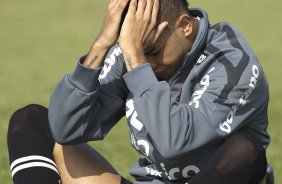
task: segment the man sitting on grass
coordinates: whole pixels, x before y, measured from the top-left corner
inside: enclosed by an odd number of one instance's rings
[[[112,127],[126,114],[132,146],[140,154],[140,158],[129,172],[135,179],[134,183],[139,184],[187,183],[192,184],[259,184],[265,176],[267,166],[265,150],[269,142],[267,127],[268,84],[259,62],[240,32],[229,23],[209,24],[207,13],[199,9],[187,9],[188,5],[184,0],[111,0],[107,8],[102,29],[88,54],[80,59],[74,72],[66,75],[58,85],[52,94],[49,111],[45,108],[37,105],[30,105],[16,112],[11,119],[8,137],[12,175],[15,183],[56,183],[60,180],[67,184],[77,183],[86,184],[110,184],[131,183],[120,175],[107,161],[85,142],[103,139]]]

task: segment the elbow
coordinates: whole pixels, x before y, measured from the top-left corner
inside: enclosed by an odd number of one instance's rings
[[[61,128],[51,128],[51,127],[50,125],[52,135],[54,140],[55,140],[56,143],[63,145],[78,144],[83,142],[79,140],[77,136],[76,138],[75,135],[67,134],[69,133],[65,131],[60,129]]]
[[[75,142],[73,140],[66,136],[62,134],[57,133],[59,132],[54,132],[52,131],[53,138],[55,141],[57,143],[61,145],[66,145],[75,144]]]
[[[55,142],[61,145],[69,145],[69,142],[68,142],[63,139],[59,139],[61,138],[54,137]]]
[[[81,132],[79,127],[71,126],[70,125],[70,124],[61,123],[50,118],[49,117],[49,122],[50,128],[53,138],[55,141],[55,142],[60,144],[63,145],[77,144],[82,143],[87,141],[82,140]],[[64,121],[62,122],[66,122],[68,121]]]
[[[70,145],[81,144],[87,142],[87,140],[86,140],[81,136],[79,136],[75,134],[67,134],[63,132],[53,131],[51,131],[53,136],[53,140],[54,139],[56,143],[63,145]]]
[[[99,140],[103,139],[103,137],[99,131],[95,132],[87,132],[81,128],[83,128],[83,127],[76,124],[76,125],[69,123],[72,121],[61,121],[64,122],[69,122],[68,124],[57,122],[50,120],[49,121],[50,127],[53,138],[58,144],[64,145],[68,145],[81,144],[91,140]]]

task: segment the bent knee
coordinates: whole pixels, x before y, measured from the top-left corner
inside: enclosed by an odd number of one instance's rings
[[[27,113],[29,116],[30,112],[33,116],[35,113],[46,112],[49,110],[47,108],[41,105],[37,104],[30,104],[28,105],[24,106],[26,107],[21,108],[15,112],[15,114],[17,113],[21,114],[23,113]]]
[[[15,111],[12,115],[10,119],[9,124],[8,133],[12,133],[13,132],[15,133],[19,131],[22,132],[22,129],[24,129],[28,127],[28,126],[37,122],[42,122],[42,120],[43,120],[47,121],[48,117],[48,110],[46,107],[36,104],[30,104],[26,106]]]

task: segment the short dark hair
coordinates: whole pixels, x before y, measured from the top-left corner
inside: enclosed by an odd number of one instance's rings
[[[160,23],[166,21],[170,24],[168,25],[174,25],[175,22],[181,13],[185,12],[189,13],[188,10],[188,4],[187,0],[159,0],[160,4],[158,18],[158,22]],[[123,22],[125,17],[128,10],[129,4],[128,4],[123,14],[122,18],[122,22]]]
[[[168,25],[174,25],[175,22],[180,15],[181,13],[186,12],[188,13],[188,2],[185,0],[160,0],[160,5],[158,18],[158,22],[160,23],[166,21],[170,24]]]

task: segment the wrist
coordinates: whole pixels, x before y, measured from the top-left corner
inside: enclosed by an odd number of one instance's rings
[[[106,54],[110,48],[111,47],[108,47],[103,44],[100,43],[102,42],[95,41],[92,46],[86,58],[83,62],[82,64],[87,67],[92,68],[102,67],[104,63],[104,57],[105,59]]]
[[[95,50],[100,51],[109,50],[112,45],[110,46],[102,42],[103,41],[96,40],[93,44],[91,50]]]
[[[127,47],[120,45],[120,47],[123,53],[123,55],[127,55],[132,57],[137,56],[143,56],[144,54],[143,48],[142,47],[126,46]]]
[[[141,65],[147,63],[145,56],[143,52],[143,50],[135,49],[130,49],[123,51],[123,55],[125,62],[127,70],[128,71],[130,71],[134,69],[135,68],[136,68]]]

